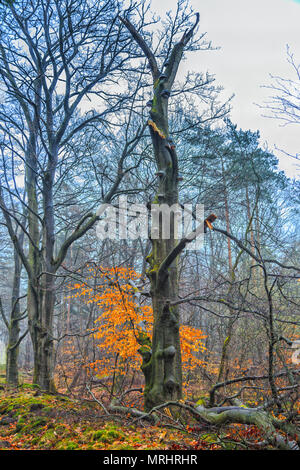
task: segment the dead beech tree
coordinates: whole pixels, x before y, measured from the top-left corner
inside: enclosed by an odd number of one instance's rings
[[[177,243],[175,236],[175,214],[171,210],[170,217],[170,239],[162,239],[162,225],[160,221],[159,239],[151,238],[152,250],[146,261],[150,264],[147,274],[151,285],[150,290],[151,294],[154,318],[153,338],[151,347],[148,339],[141,334],[140,341],[143,360],[142,368],[146,383],[144,396],[146,409],[150,409],[159,404],[169,400],[179,400],[182,395],[182,375],[179,330],[179,310],[177,306],[171,306],[171,302],[176,300],[178,295],[178,257],[188,240]],[[165,60],[163,71],[159,70],[157,59],[146,42],[133,25],[127,18],[120,18],[144,53],[151,71],[153,83],[153,97],[149,104],[151,108],[148,123],[150,131],[159,181],[156,195],[152,203],[165,204],[171,207],[178,202],[178,161],[175,145],[170,138],[168,114],[168,102],[179,66],[185,49],[192,37],[199,20],[199,15],[197,12],[195,24],[184,32],[180,40],[173,46]]]

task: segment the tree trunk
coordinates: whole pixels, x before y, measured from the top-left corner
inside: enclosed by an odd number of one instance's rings
[[[161,93],[165,86],[158,81],[154,90],[155,96],[151,113],[152,120],[149,124],[157,167],[160,180],[153,205],[157,205],[159,226],[158,239],[154,238],[154,231],[151,236],[152,251],[146,259],[150,266],[146,272],[151,284],[151,293],[154,321],[151,359],[142,367],[146,377],[145,400],[145,408],[150,409],[154,406],[167,400],[175,400],[181,398],[182,390],[181,359],[179,331],[179,313],[177,308],[169,306],[171,301],[176,300],[178,293],[178,263],[176,259],[168,269],[168,273],[160,272],[160,267],[168,255],[174,248],[176,244],[175,233],[174,212],[170,210],[170,239],[162,239],[163,232],[162,219],[159,209],[159,204],[166,204],[169,208],[178,202],[178,182],[177,159],[175,149],[168,142],[167,99],[161,98]]]
[[[57,162],[58,148],[52,141],[49,146],[49,158],[47,168],[43,177],[42,199],[43,203],[42,239],[41,243],[38,217],[38,203],[37,196],[36,167],[28,166],[27,171],[28,200],[32,210],[29,215],[29,230],[32,242],[29,247],[29,259],[32,271],[32,276],[29,280],[28,299],[28,308],[29,328],[33,344],[34,360],[34,369],[33,382],[40,386],[43,390],[54,391],[53,366],[54,349],[53,344],[53,326],[55,291],[55,281],[54,250],[55,230],[53,196],[53,186]],[[37,165],[36,152],[32,152],[33,165]]]
[[[247,214],[249,227],[250,237],[250,241],[251,251],[254,255],[255,253],[255,246],[253,229],[252,227],[253,213],[251,214],[250,202],[249,197],[248,184],[246,187],[245,200],[246,198]],[[251,260],[252,265],[256,264],[255,263],[255,261],[252,257]]]
[[[43,390],[50,391],[54,391],[55,389],[53,375],[53,359],[54,355],[53,346],[52,328],[53,318],[53,305],[51,302],[45,309],[45,302],[43,302],[43,295],[40,288],[37,292],[29,285],[28,296],[29,328],[31,338],[33,347],[34,364],[33,379],[33,383],[39,385]],[[47,297],[49,300],[49,296],[47,293]]]
[[[20,307],[19,303],[20,291],[20,287],[21,265],[20,259],[15,249],[14,250],[14,270],[13,285],[11,303],[11,315],[8,330],[8,342],[6,356],[6,380],[7,384],[14,386],[18,386],[18,359],[19,349],[18,345],[20,329],[19,327]]]
[[[170,232],[169,239],[163,239],[163,222],[158,206],[158,224],[159,230],[158,239],[153,237],[157,234],[152,233],[151,241],[153,250],[147,258],[150,267],[146,272],[151,284],[150,290],[152,301],[154,320],[151,358],[143,370],[148,369],[152,372],[146,375],[147,381],[145,391],[145,408],[150,409],[154,406],[167,400],[179,400],[182,395],[182,385],[181,356],[179,330],[179,312],[177,307],[171,307],[170,303],[178,298],[178,257],[168,268],[166,272],[161,269],[163,262],[176,246],[177,242],[174,211],[170,210],[170,220],[169,224]],[[166,204],[170,209],[173,205],[176,213],[176,204],[178,204],[178,168],[176,151],[169,138],[168,121],[168,99],[161,96],[165,87],[164,81],[158,79],[154,86],[154,96],[152,108],[150,114],[152,119],[149,124],[154,152],[159,178],[157,193],[152,206]]]
[[[55,391],[55,388],[53,374],[53,342],[49,336],[49,335],[45,333],[36,335],[34,347],[34,368],[33,383],[38,384],[42,390],[49,391]]]
[[[224,186],[223,190],[224,198],[225,211],[226,227],[227,232],[230,232],[230,218],[229,209],[228,194],[226,181],[225,177],[225,173],[224,164],[222,156],[221,155],[222,176]],[[233,267],[232,258],[231,241],[229,237],[227,237],[228,256],[228,260],[229,274],[232,274]]]
[[[176,251],[177,242],[177,233],[175,220],[177,207],[173,206],[178,204],[178,161],[175,146],[169,136],[168,113],[168,101],[170,94],[185,47],[191,38],[200,18],[197,13],[195,25],[184,33],[180,41],[174,45],[167,60],[163,75],[159,71],[158,66],[154,55],[142,37],[127,19],[120,18],[141,48],[148,60],[153,79],[153,99],[151,104],[150,119],[148,123],[150,131],[159,182],[156,196],[152,202],[152,206],[157,206],[158,212],[158,233],[151,232],[152,251],[146,259],[150,266],[146,271],[151,284],[150,291],[152,302],[154,321],[152,341],[151,350],[147,340],[142,334],[140,339],[143,362],[142,369],[144,373],[146,385],[144,393],[145,409],[149,410],[155,406],[169,400],[179,400],[182,395],[182,378],[181,355],[179,331],[179,311],[177,306],[171,306],[171,302],[178,299],[178,256],[181,250]],[[162,218],[158,206],[165,204],[170,209],[169,236],[164,238],[162,228]]]

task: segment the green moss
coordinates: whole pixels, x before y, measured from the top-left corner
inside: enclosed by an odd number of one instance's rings
[[[151,265],[153,262],[153,258],[154,256],[152,251],[147,257],[146,255],[146,261]]]
[[[62,424],[58,424],[55,428],[55,430],[56,434],[60,435],[60,436],[65,434],[66,430],[66,427]]]
[[[70,441],[72,442],[67,443],[66,448],[65,446],[65,450],[74,450],[78,449],[78,444],[74,442]]]
[[[116,445],[115,450],[132,450],[136,449],[134,447],[127,444],[123,444],[119,446],[117,446]]]
[[[49,429],[39,438],[41,443],[41,444],[45,444],[45,443],[50,441],[53,440],[57,440],[57,434],[55,430],[53,429]]]
[[[138,349],[139,354],[142,356],[142,357],[148,355],[146,354],[151,354],[151,347],[147,346],[143,346]]]
[[[152,106],[152,110],[151,108],[152,113],[156,113],[157,111],[157,98],[156,94],[154,94],[153,99]]]
[[[94,441],[99,439],[102,438],[103,434],[103,430],[99,430],[91,433],[92,439]]]
[[[22,426],[26,424],[26,420],[25,416],[23,416],[18,419],[18,423],[21,427]]]
[[[18,433],[20,433],[25,425],[23,424],[21,424],[18,422],[15,428],[15,432]]]
[[[40,437],[38,436],[39,437],[35,437],[31,440],[31,444],[34,445],[38,444],[40,441]]]
[[[91,435],[92,441],[99,441],[103,443],[112,443],[114,440],[123,438],[124,437],[123,433],[118,430],[114,425],[109,425],[104,428],[100,430],[94,431]]]
[[[228,442],[224,441],[222,443],[221,441],[222,448],[225,450],[236,450],[237,448],[237,443],[232,442]]]
[[[37,419],[28,421],[24,416],[23,418],[19,419],[15,431],[20,434],[34,434],[39,431],[39,428],[43,427],[47,424],[47,420],[44,418],[40,417]]]
[[[43,426],[47,424],[47,420],[45,418],[41,417],[39,417],[39,418],[35,420],[32,424],[32,427]]]
[[[5,373],[1,373],[0,376],[0,382],[1,384],[5,384],[6,382],[6,378]]]
[[[108,431],[107,432],[107,437],[109,438],[116,439],[120,437],[121,435],[118,431],[114,430],[110,430]]]
[[[151,265],[151,269],[149,269],[146,271],[148,275],[152,275],[153,276],[158,272],[160,265],[161,264],[156,263]]]
[[[201,440],[202,440],[209,443],[213,443],[217,441],[217,435],[212,433],[209,433],[201,435]]]
[[[19,386],[19,389],[24,390],[28,389],[29,390],[35,390],[40,389],[40,386],[36,384],[32,384],[24,383]]]
[[[61,450],[74,450],[78,449],[78,445],[76,442],[68,440],[64,440],[60,442],[59,442],[57,446],[56,445],[56,449]]]
[[[140,331],[137,340],[138,342],[142,347],[151,348],[151,340],[147,333],[143,331]]]
[[[45,406],[43,409],[43,413],[47,414],[51,412],[53,410],[53,406]]]
[[[203,397],[200,397],[196,403],[196,405],[206,406],[207,402],[207,397],[205,396],[201,396]]]
[[[3,414],[7,413],[6,412],[6,404],[2,404],[1,406],[0,404],[0,415]]]

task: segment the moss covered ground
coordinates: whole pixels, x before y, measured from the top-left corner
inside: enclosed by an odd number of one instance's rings
[[[163,429],[159,426],[132,424],[123,417],[107,417],[95,402],[86,400],[82,401],[69,398],[67,396],[47,394],[43,393],[35,386],[24,384],[16,389],[7,389],[4,385],[0,385],[0,449],[7,450],[29,449],[66,450],[120,450],[169,449],[180,443],[187,446],[195,439],[187,432]]]

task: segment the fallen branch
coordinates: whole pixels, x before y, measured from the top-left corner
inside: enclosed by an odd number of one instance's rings
[[[264,433],[266,443],[280,450],[300,450],[299,443],[299,438],[296,429],[291,425],[272,416],[266,412],[255,408],[249,408],[238,406],[219,407],[209,408],[205,408],[201,406],[193,407],[183,403],[170,401],[155,407],[142,417],[145,419],[150,416],[162,408],[173,407],[178,407],[188,411],[199,421],[218,427],[228,424],[236,424],[255,425]],[[276,431],[278,429],[290,435],[297,440],[290,440]]]
[[[95,402],[99,404],[106,414],[107,415],[109,415],[109,413],[105,406],[103,404],[100,400],[96,398],[89,386],[90,385],[86,384],[86,388],[92,397]]]
[[[212,424],[219,427],[225,424],[233,423],[251,425],[256,425],[265,434],[267,443],[281,450],[300,450],[298,443],[294,440],[289,440],[276,431],[276,428],[287,432],[287,424],[271,416],[267,413],[254,408],[232,407],[211,408],[207,409],[201,406],[197,406],[196,409],[198,412],[200,417],[203,418]],[[292,433],[299,442],[299,439],[293,427],[288,426],[288,433]]]

